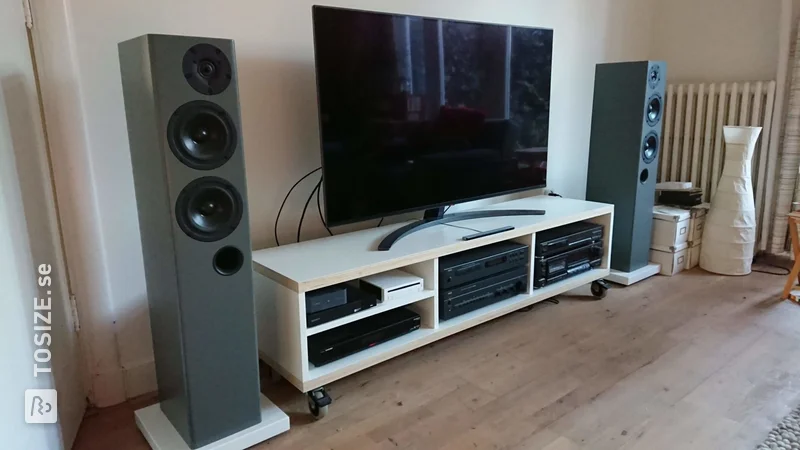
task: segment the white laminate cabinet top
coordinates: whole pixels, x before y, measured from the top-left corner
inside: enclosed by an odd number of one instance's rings
[[[480,209],[543,209],[547,213],[542,216],[518,216],[487,218],[456,222],[455,225],[486,231],[506,226],[514,226],[514,230],[470,241],[462,241],[462,237],[473,232],[445,225],[436,226],[413,233],[398,241],[390,251],[377,251],[378,243],[392,231],[405,224],[399,224],[369,229],[278,247],[254,251],[252,257],[256,271],[298,292],[302,292],[423,261],[469,249],[613,212],[613,205],[547,196],[536,196],[496,204]]]

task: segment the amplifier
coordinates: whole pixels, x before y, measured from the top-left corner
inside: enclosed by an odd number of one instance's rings
[[[420,328],[421,319],[418,314],[405,307],[401,307],[308,337],[308,346],[309,360],[313,365],[318,367],[414,331]]]
[[[543,231],[536,234],[535,257],[547,257],[568,251],[572,249],[602,241],[603,235],[603,226],[601,225],[588,222],[578,222]]]
[[[512,242],[506,241],[442,257],[439,261],[439,290],[447,289],[514,268],[528,265],[529,256],[529,246]]]
[[[534,263],[534,288],[540,288],[575,275],[586,272],[601,265],[603,253],[603,245],[601,241],[595,243],[561,253],[550,257],[536,257]]]
[[[440,291],[439,300],[439,310],[440,320],[447,320],[523,293],[527,292],[529,273],[527,266],[522,266],[455,288]]]

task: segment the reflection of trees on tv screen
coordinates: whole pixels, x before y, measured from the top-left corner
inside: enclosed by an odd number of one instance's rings
[[[514,28],[512,32],[510,104],[511,119],[520,129],[520,144],[523,148],[540,147],[546,147],[548,140],[548,124],[550,102],[552,32],[533,29]]]

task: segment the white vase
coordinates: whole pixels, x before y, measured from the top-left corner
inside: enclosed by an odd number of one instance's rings
[[[723,128],[726,147],[722,174],[708,214],[702,240],[700,267],[714,273],[726,275],[745,275],[750,274],[756,239],[756,216],[751,176],[751,160],[762,127],[749,127],[727,126]]]

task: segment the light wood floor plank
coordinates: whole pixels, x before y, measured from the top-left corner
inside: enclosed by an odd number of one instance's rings
[[[305,398],[286,382],[263,385],[268,396],[290,414],[292,431],[255,448],[264,450],[303,449],[540,449],[553,450],[753,448],[790,409],[800,404],[800,306],[777,301],[783,278],[756,273],[746,277],[722,277],[695,270],[672,278],[657,277],[624,289],[612,289],[604,301],[592,302],[587,289],[562,297],[560,305],[540,304],[531,311],[515,313],[448,338],[327,386],[334,401],[327,418],[316,423],[307,412]],[[147,445],[134,426],[132,410],[154,401],[151,397],[90,414],[84,422],[75,450],[147,450]]]

